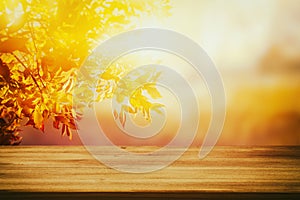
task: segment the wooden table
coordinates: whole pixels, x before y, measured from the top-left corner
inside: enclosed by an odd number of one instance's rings
[[[259,197],[278,198],[286,199],[300,197],[300,147],[217,147],[203,160],[198,160],[198,148],[190,148],[182,157],[166,168],[155,172],[138,174],[120,172],[109,168],[93,158],[83,146],[0,146],[0,199],[18,198],[29,199],[37,199],[44,197],[51,199],[55,198],[72,199],[92,199],[96,197],[130,199],[141,198],[145,199],[170,198],[183,199],[187,198],[204,199],[208,198],[219,199],[227,198],[232,199],[251,199]],[[153,147],[127,147],[127,151],[150,151]],[[108,147],[96,147],[100,149]]]

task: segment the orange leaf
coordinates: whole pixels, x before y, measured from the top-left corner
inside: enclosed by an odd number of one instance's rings
[[[33,119],[31,119],[24,125],[27,126],[34,126],[34,122]]]
[[[117,119],[118,118],[118,114],[116,110],[114,110],[113,113],[114,119]]]
[[[62,129],[62,133],[61,133],[63,137],[65,135],[66,127],[65,123],[64,125],[63,123]]]
[[[26,39],[20,38],[10,38],[0,43],[0,52],[3,53],[12,53],[14,51],[18,50],[29,54],[29,52],[25,45],[27,41]]]
[[[1,58],[0,61],[0,76],[2,76],[8,83],[10,80],[10,70],[6,64],[2,62]]]
[[[119,120],[123,128],[125,127],[126,119],[126,114],[123,112],[122,111],[119,115]]]
[[[36,108],[33,113],[33,117],[34,123],[37,128],[41,128],[43,124],[43,117],[40,111],[41,110]]]
[[[70,130],[69,127],[66,127],[66,132],[67,136],[69,136],[70,141],[72,139],[72,135]]]
[[[45,127],[43,122],[40,128],[41,131],[44,132],[46,131],[44,129]]]
[[[75,130],[77,129],[75,122],[73,118],[71,118],[68,123],[68,127]]]
[[[53,127],[57,129],[59,129],[59,121],[55,120],[53,122]]]

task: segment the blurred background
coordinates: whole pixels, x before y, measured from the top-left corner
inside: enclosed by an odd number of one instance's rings
[[[204,49],[213,61],[223,77],[224,85],[227,98],[227,114],[223,131],[217,145],[300,145],[300,10],[300,3],[296,0],[255,0],[251,1],[243,0],[233,0],[227,1],[217,0],[213,1],[181,0],[170,0],[171,8],[169,17],[160,19],[154,17],[146,17],[134,22],[137,27],[154,27],[170,29],[183,34],[195,41]],[[82,143],[75,132],[72,140],[61,136],[59,132],[53,128],[50,121],[45,129],[45,133],[26,127],[22,131],[23,141],[21,145],[46,144],[76,145]],[[110,128],[110,137],[117,145],[165,145],[174,135],[170,128],[165,135],[161,135],[142,142],[120,134],[119,128]],[[207,91],[200,95],[201,117],[199,130],[194,145],[199,146],[202,142],[209,124],[210,115],[209,100],[209,95]],[[202,83],[194,83],[195,88],[199,84],[199,94],[202,90]]]

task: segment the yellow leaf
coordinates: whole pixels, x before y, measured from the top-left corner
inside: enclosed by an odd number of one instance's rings
[[[34,122],[36,127],[39,128],[41,128],[43,123],[43,117],[41,112],[39,108],[36,108],[33,113]]]
[[[155,99],[160,98],[162,97],[157,89],[156,89],[154,84],[145,84],[143,88],[147,91],[150,96]]]
[[[122,110],[129,113],[134,114],[137,112],[131,107],[126,105],[122,105]]]
[[[151,110],[153,110],[157,113],[159,114],[163,114],[163,113],[160,109],[165,106],[163,104],[155,103],[153,105],[152,103]]]

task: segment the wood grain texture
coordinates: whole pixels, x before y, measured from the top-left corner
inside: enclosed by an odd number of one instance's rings
[[[250,195],[254,193],[261,194],[266,193],[279,194],[300,194],[300,147],[217,147],[203,160],[198,160],[198,149],[194,148],[189,149],[182,157],[166,168],[152,173],[133,174],[120,172],[107,167],[96,160],[81,146],[13,146],[7,147],[1,146],[0,151],[0,191],[13,192],[55,192],[59,194],[63,192],[88,192],[92,194],[99,192],[103,194],[113,194],[110,192],[117,192],[121,194],[133,192],[139,192],[150,195],[162,193],[171,195],[178,194],[203,194],[223,193],[224,194],[237,193]],[[127,147],[128,151],[142,152],[151,151],[153,147]],[[97,147],[101,153],[101,148],[109,147]]]

